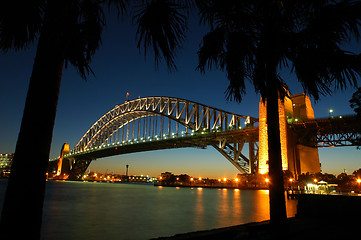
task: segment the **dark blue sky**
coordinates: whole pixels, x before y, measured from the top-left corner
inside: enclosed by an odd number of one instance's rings
[[[103,43],[99,50],[94,57],[91,65],[96,76],[90,76],[87,82],[82,80],[71,65],[64,71],[52,144],[51,157],[57,156],[63,143],[67,141],[72,149],[83,135],[95,121],[117,104],[123,103],[127,92],[131,94],[130,99],[149,96],[166,96],[177,97],[191,100],[236,113],[258,117],[258,109],[259,95],[255,94],[252,86],[247,85],[247,94],[242,103],[227,102],[223,96],[228,84],[225,73],[215,70],[202,74],[195,70],[198,59],[196,54],[203,35],[207,31],[206,27],[195,24],[191,25],[187,38],[182,49],[178,52],[176,60],[178,71],[173,73],[169,72],[163,62],[156,71],[152,54],[145,57],[137,50],[135,36],[136,28],[128,21],[118,22],[109,20],[103,35]],[[91,164],[90,170],[124,173],[126,164],[130,164],[130,174],[141,174],[155,176],[165,171],[171,171],[175,173],[187,173],[193,176],[222,177],[234,177],[238,172],[230,163],[215,150],[210,147],[205,150],[191,149],[165,150],[130,154],[97,160]],[[0,82],[1,86],[0,103],[0,153],[13,153],[19,129],[35,52],[34,46],[28,50],[21,52],[10,52],[0,55]],[[361,152],[352,147],[319,149],[323,172],[339,173],[345,169],[351,174],[353,170],[361,167]],[[327,117],[329,108],[334,109],[334,115],[344,115],[353,113],[348,102],[355,90],[351,88],[342,92],[338,91],[332,96],[323,97],[314,105],[315,117]],[[283,73],[293,95],[302,92],[301,86],[293,76],[286,72]],[[352,44],[350,48],[360,53],[360,45]]]

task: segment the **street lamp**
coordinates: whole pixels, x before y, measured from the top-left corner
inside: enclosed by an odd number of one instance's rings
[[[330,108],[329,110],[329,114],[330,118],[333,118],[333,112],[334,110]]]

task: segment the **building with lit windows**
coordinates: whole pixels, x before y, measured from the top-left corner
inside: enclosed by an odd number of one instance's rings
[[[10,169],[12,161],[14,154],[0,154],[0,177],[4,177],[8,175],[10,173]]]

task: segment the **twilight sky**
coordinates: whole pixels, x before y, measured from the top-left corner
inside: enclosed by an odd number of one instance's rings
[[[236,113],[258,117],[258,104],[260,96],[255,93],[253,87],[248,84],[247,93],[242,103],[229,102],[225,100],[224,92],[229,84],[224,72],[214,70],[203,74],[195,70],[198,61],[197,51],[203,35],[207,32],[207,27],[191,24],[183,48],[178,52],[176,60],[178,71],[170,73],[163,62],[156,71],[152,55],[142,56],[136,47],[135,33],[136,29],[129,20],[118,21],[111,17],[103,34],[103,43],[94,57],[91,65],[96,76],[90,76],[86,82],[80,78],[75,69],[71,66],[64,70],[54,131],[51,153],[52,158],[58,156],[63,143],[67,141],[72,149],[92,124],[117,104],[124,103],[127,91],[131,94],[130,99],[151,96],[166,96],[183,98]],[[130,164],[129,173],[156,176],[165,171],[170,171],[176,174],[186,173],[195,177],[206,177],[217,178],[224,177],[233,178],[238,173],[237,169],[212,147],[208,147],[206,150],[193,148],[165,150],[127,154],[96,160],[90,166],[90,170],[125,174],[125,165]],[[1,53],[0,58],[0,153],[13,153],[17,139],[29,81],[36,49],[36,43],[26,51]],[[338,174],[346,169],[348,174],[361,167],[361,151],[353,147],[318,149],[323,172]],[[334,109],[334,115],[341,115],[354,114],[348,103],[355,89],[350,88],[345,91],[337,91],[331,96],[324,96],[316,103],[312,100],[316,118],[327,117],[329,108]],[[292,74],[284,71],[284,76],[292,94],[302,93],[302,88]],[[361,52],[361,45],[353,43],[346,47],[357,53]]]

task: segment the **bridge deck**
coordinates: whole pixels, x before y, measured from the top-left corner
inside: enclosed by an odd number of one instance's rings
[[[79,159],[84,160],[89,160],[106,157],[123,154],[146,151],[165,149],[192,147],[206,148],[209,145],[218,144],[220,140],[224,140],[225,139],[229,142],[237,141],[240,139],[244,139],[245,141],[249,141],[249,139],[258,139],[258,127],[254,127],[252,128],[245,129],[239,130],[235,130],[224,132],[213,132],[197,133],[194,135],[189,135],[184,137],[166,138],[155,140],[154,139],[143,142],[130,142],[122,144],[113,144],[104,147],[76,153],[67,155],[66,154],[65,158],[71,158],[77,160]]]

